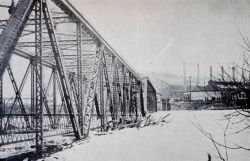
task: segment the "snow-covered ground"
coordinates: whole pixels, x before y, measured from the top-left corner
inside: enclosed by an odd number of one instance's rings
[[[211,156],[213,161],[220,160],[216,149],[211,140],[206,137],[198,128],[200,126],[204,131],[209,132],[214,139],[224,145],[224,132],[227,122],[222,116],[233,111],[173,111],[167,112],[157,112],[152,115],[153,120],[158,120],[164,116],[171,114],[165,119],[166,123],[162,122],[158,124],[144,127],[142,128],[129,128],[120,130],[112,131],[105,135],[97,135],[91,134],[90,138],[86,141],[79,142],[74,144],[73,147],[54,154],[50,157],[44,159],[47,161],[123,161],[208,161],[208,152]],[[246,130],[240,133],[234,133],[243,128],[240,124],[230,125],[226,133],[227,138],[226,142],[227,146],[233,147],[237,144],[250,148],[250,131]],[[228,161],[248,161],[250,157],[250,151],[242,150],[232,150],[228,149]],[[226,158],[225,148],[221,147],[218,147],[222,157]]]

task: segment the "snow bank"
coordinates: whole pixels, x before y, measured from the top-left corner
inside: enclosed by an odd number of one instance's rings
[[[217,151],[211,141],[207,137],[202,134],[196,126],[198,124],[206,131],[212,134],[215,139],[219,141],[223,141],[223,133],[227,122],[223,116],[229,112],[227,111],[173,111],[169,112],[165,112],[158,112],[151,115],[147,120],[150,120],[150,124],[145,123],[147,119],[143,120],[145,125],[157,125],[155,126],[141,126],[145,128],[129,128],[121,130],[112,131],[110,134],[99,136],[91,134],[88,141],[79,142],[74,144],[72,148],[54,154],[50,157],[44,159],[47,161],[107,161],[188,161],[208,161],[208,153],[211,154],[212,160],[213,161],[219,160]],[[238,130],[233,126],[228,129],[228,135],[233,142],[246,146],[250,146],[250,135],[248,131],[234,135],[234,131]],[[249,151],[241,150],[229,150],[228,151],[230,161],[248,161],[250,157]],[[223,156],[224,154],[224,149],[220,148]],[[167,119],[162,119],[165,115]]]
[[[137,127],[141,127],[140,128],[148,126],[157,125],[161,124],[162,126],[165,123],[167,123],[171,121],[171,119],[169,119],[170,115],[171,115],[170,113],[162,112],[157,112],[155,113],[149,114],[145,116],[142,120],[138,122]]]

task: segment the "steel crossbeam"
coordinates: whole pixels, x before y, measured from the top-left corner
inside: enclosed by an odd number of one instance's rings
[[[73,19],[65,16],[63,17],[53,17],[53,20],[54,24],[67,23],[73,23],[74,21]],[[34,18],[32,19],[28,19],[26,23],[26,25],[35,25],[36,20]],[[0,27],[5,27],[7,25],[8,21],[9,20],[0,20]],[[42,22],[45,23],[45,19],[42,19]]]
[[[59,46],[74,46],[78,45],[79,41],[75,40],[61,40],[57,42],[61,45]],[[35,47],[35,42],[29,41],[31,42],[17,42],[19,43],[15,46],[20,47]],[[43,46],[45,47],[49,47],[51,46],[51,42],[49,41],[43,41]],[[93,43],[93,39],[85,39],[80,41],[82,41],[82,43]]]

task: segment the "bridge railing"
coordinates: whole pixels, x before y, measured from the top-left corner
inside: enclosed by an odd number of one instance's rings
[[[29,114],[27,115],[31,123],[31,127],[27,127],[25,121],[24,116],[20,114],[13,114],[11,115],[2,115],[2,119],[1,126],[2,128],[0,134],[0,146],[3,145],[20,142],[27,141],[31,141],[35,139],[36,135],[35,122],[31,122],[35,116],[34,114]],[[44,137],[48,137],[58,135],[68,134],[73,132],[71,123],[69,117],[69,115],[65,114],[59,114],[55,115],[56,119],[55,118],[56,122],[55,123],[51,123],[48,115],[44,115],[44,120],[43,127]],[[6,125],[7,119],[9,119],[9,123],[7,124]]]

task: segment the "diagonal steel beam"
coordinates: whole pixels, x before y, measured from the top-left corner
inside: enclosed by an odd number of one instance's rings
[[[111,114],[112,122],[115,118],[114,117],[113,100],[112,102],[111,92],[110,83],[108,73],[106,62],[105,53],[104,51],[102,54],[102,59],[103,65],[102,63],[103,67],[102,65],[103,69],[103,72],[105,80],[105,84],[107,89],[107,99],[109,100],[109,104],[110,108],[109,109]]]
[[[125,62],[123,58],[116,53],[116,52],[106,41],[94,28],[80,13],[81,12],[77,11],[75,7],[67,0],[52,0],[55,4],[56,5],[66,14],[71,18],[72,18],[77,21],[82,23],[85,31],[86,31],[90,34],[97,40],[101,42],[107,49],[107,51],[110,51],[125,67],[135,76],[137,80],[140,80],[139,76],[135,73],[133,69]]]
[[[14,49],[15,49],[16,44],[29,17],[31,12],[34,5],[34,0],[20,0],[17,4],[15,9],[11,15],[6,26],[1,33],[0,38],[0,77],[2,77],[4,72],[8,65]]]
[[[26,114],[27,114],[27,113],[24,106],[21,96],[21,94],[22,90],[27,78],[28,74],[30,70],[30,64],[29,64],[19,88],[18,88],[12,71],[10,66],[8,64],[7,69],[8,73],[13,87],[15,92],[16,96],[10,110],[10,114],[11,114],[14,107],[16,103],[16,101],[18,101],[22,112],[24,114],[24,118],[26,123],[26,127],[29,128],[30,128],[30,125],[29,120]],[[9,122],[10,115],[8,115],[5,125],[4,129],[7,130],[7,129]]]
[[[75,135],[76,140],[79,140],[81,137],[79,129],[79,127],[73,107],[72,101],[69,89],[69,85],[65,72],[61,54],[58,44],[55,31],[54,26],[50,12],[47,5],[46,1],[43,1],[43,8],[42,8],[46,26],[48,31],[50,40],[51,42],[51,46],[53,50],[55,60],[59,76],[62,87],[63,92],[65,99],[65,100],[70,117],[72,125],[73,130]]]

